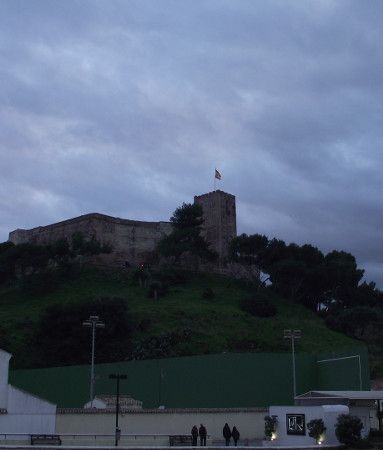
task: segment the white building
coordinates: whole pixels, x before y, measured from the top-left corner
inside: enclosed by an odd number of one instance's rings
[[[381,403],[383,399],[383,391],[310,391],[304,394],[295,397],[295,404],[304,406],[327,405],[332,405],[337,404],[346,405],[349,409],[351,415],[359,417],[363,425],[362,436],[367,436],[372,428],[378,429],[382,428],[381,423],[379,426],[378,416],[381,410]]]
[[[9,361],[12,355],[5,351],[0,350],[0,434],[54,434],[56,423],[56,405],[28,393],[8,384],[9,366]],[[13,436],[14,439],[20,439],[17,436]],[[8,439],[13,437],[8,436]]]
[[[349,414],[349,408],[344,405],[322,405],[320,406],[273,406],[269,408],[269,416],[276,418],[276,426],[271,440],[266,443],[267,446],[314,446],[317,444],[313,438],[309,436],[307,428],[307,423],[315,419],[322,419],[327,430],[320,439],[320,443],[326,445],[332,445],[336,446],[340,445],[335,434],[335,426],[338,416],[342,414]]]

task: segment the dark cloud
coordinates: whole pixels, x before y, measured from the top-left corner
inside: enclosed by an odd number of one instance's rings
[[[383,106],[383,4],[379,1],[295,1],[163,0],[109,1],[97,0],[3,0],[0,4],[0,208],[1,214],[0,239],[5,241],[11,229],[37,226],[92,211],[145,220],[166,220],[179,204],[213,188],[213,167],[218,166],[224,177],[219,187],[238,196],[238,232],[261,233],[300,243],[310,242],[327,252],[335,248],[353,252],[367,276],[383,286],[382,180]]]

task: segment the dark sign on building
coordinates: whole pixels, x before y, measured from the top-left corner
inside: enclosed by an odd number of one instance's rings
[[[287,434],[290,435],[304,435],[306,434],[305,423],[305,415],[303,414],[287,414],[286,417],[286,424]]]

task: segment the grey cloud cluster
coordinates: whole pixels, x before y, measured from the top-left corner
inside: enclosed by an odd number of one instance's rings
[[[6,240],[10,230],[41,225],[92,211],[96,211],[128,218],[166,220],[179,204],[213,188],[213,172],[216,165],[224,175],[219,187],[238,196],[238,232],[261,233],[299,243],[310,242],[327,252],[335,248],[353,252],[368,278],[383,287],[382,177],[383,33],[383,5],[381,1],[279,0],[161,0],[107,0],[1,0],[0,5],[0,240]]]

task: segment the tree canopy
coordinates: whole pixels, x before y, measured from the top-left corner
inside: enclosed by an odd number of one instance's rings
[[[325,255],[317,248],[308,244],[300,246],[294,243],[286,244],[283,240],[273,239],[269,240],[266,236],[257,234],[251,235],[242,234],[233,240],[231,244],[231,256],[233,260],[246,264],[257,264],[262,272],[267,274],[273,290],[285,298],[301,303],[312,309],[317,310],[321,305],[333,308],[343,309],[359,305],[375,306],[378,302],[382,303],[382,293],[376,289],[375,284],[360,283],[365,270],[358,268],[355,257],[351,254],[343,251],[332,251]]]
[[[78,232],[73,234],[70,240],[64,239],[60,239],[54,242],[47,244],[24,243],[16,245],[10,242],[0,243],[0,284],[12,282],[21,282],[21,286],[26,282],[35,281],[42,278],[45,273],[47,279],[44,279],[42,284],[49,283],[49,279],[53,279],[58,273],[70,269],[77,256],[88,256],[103,253],[110,253],[111,249],[110,245],[102,244],[93,237],[88,239],[82,233]]]
[[[189,204],[183,203],[181,207],[177,208],[170,219],[173,226],[173,231],[161,240],[158,246],[159,253],[165,257],[173,257],[179,263],[182,256],[189,255],[193,256],[205,261],[211,261],[217,258],[217,254],[209,248],[209,244],[201,234],[203,222],[203,213],[202,206],[198,204]]]
[[[293,243],[287,245],[283,240],[273,239],[269,240],[266,236],[241,234],[231,242],[231,259],[246,265],[256,265],[270,283],[269,288],[287,300],[302,304],[320,314],[324,317],[328,327],[346,334],[354,338],[362,340],[367,343],[373,354],[380,354],[383,346],[383,292],[376,288],[375,283],[363,281],[364,270],[358,267],[355,257],[349,252],[334,250],[325,255],[317,248],[308,244],[300,246]],[[370,362],[375,372],[375,365],[378,371],[380,364],[378,359]],[[257,289],[262,280],[258,280],[258,284],[253,285]]]
[[[97,331],[101,336],[97,341],[97,362],[103,362],[122,361],[128,358],[132,350],[131,337],[133,327],[126,299],[102,297],[79,304],[55,304],[46,309],[33,331],[31,338],[31,351],[34,356],[34,365],[44,367],[78,364],[83,364],[89,362],[90,354],[90,330],[82,326],[82,322],[86,320],[91,315],[98,315],[105,324],[105,328]]]

